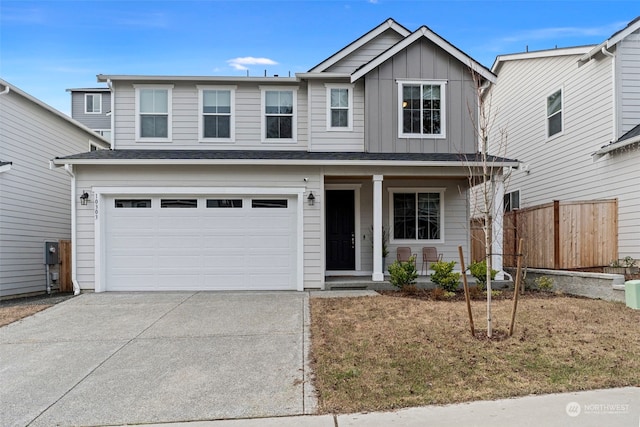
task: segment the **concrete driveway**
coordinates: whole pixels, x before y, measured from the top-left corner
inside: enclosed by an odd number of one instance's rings
[[[168,293],[109,293],[80,295],[33,316],[0,329],[0,426],[101,425],[154,423],[232,418],[283,416],[315,413],[316,404],[307,362],[309,314],[307,292],[172,292]]]

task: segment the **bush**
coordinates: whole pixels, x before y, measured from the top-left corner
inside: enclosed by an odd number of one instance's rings
[[[447,262],[443,261],[439,261],[432,264],[431,268],[434,272],[431,276],[431,280],[432,282],[446,291],[451,292],[455,292],[459,286],[461,274],[452,272],[456,262],[454,261]]]
[[[390,283],[394,286],[402,290],[410,285],[415,284],[418,276],[415,264],[415,256],[412,256],[409,261],[403,262],[395,260],[388,268],[390,275]]]
[[[553,280],[553,279],[546,276],[540,276],[534,280],[535,284],[537,285],[538,289],[544,291],[548,291],[552,290],[554,281]]]
[[[486,290],[486,277],[487,265],[485,260],[478,262],[473,262],[469,267],[469,271],[471,275],[475,278],[477,285],[481,290]],[[493,280],[498,272],[497,270],[491,269],[491,279]]]

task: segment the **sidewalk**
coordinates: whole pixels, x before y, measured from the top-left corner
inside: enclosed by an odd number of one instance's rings
[[[430,406],[404,409],[392,412],[380,412],[360,414],[304,416],[235,420],[206,421],[155,425],[161,427],[325,427],[381,427],[385,426],[420,427],[436,426],[441,427],[537,426],[556,427],[574,426],[587,427],[636,427],[640,425],[640,387],[621,388],[558,394],[531,396],[493,401],[483,401],[442,406]]]

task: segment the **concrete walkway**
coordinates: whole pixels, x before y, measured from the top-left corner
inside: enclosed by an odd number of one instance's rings
[[[623,388],[525,397],[493,401],[482,401],[463,404],[410,408],[392,412],[379,412],[362,414],[306,416],[259,419],[233,420],[173,424],[156,427],[327,427],[385,427],[389,426],[408,427],[515,427],[572,427],[636,427],[640,425],[640,388],[629,387]]]
[[[177,293],[120,293],[84,294],[0,329],[0,426],[103,425],[157,423],[214,419],[283,416],[315,413],[316,407],[307,364],[309,312],[307,292],[181,292]]]

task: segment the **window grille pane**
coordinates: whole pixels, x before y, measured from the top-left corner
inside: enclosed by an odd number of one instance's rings
[[[140,113],[168,113],[168,90],[164,89],[140,89]]]
[[[563,113],[559,112],[554,115],[548,118],[548,135],[549,137],[554,135],[562,131],[562,114]]]
[[[142,115],[140,119],[141,129],[141,137],[151,137],[166,138],[168,135],[168,116],[148,115]]]
[[[331,110],[331,127],[349,127],[348,118],[348,110]]]
[[[208,116],[204,116],[204,138],[230,138],[230,116],[210,116],[206,115]]]
[[[415,239],[416,235],[416,228],[415,193],[394,193],[393,201],[394,205],[394,239]]]
[[[197,208],[197,199],[161,199],[161,208]]]
[[[272,138],[276,139],[281,138],[292,138],[292,118],[284,116],[276,116],[274,117],[266,117],[266,138]]]
[[[206,203],[207,208],[242,208],[243,204],[242,199],[208,199]]]
[[[561,110],[561,90],[559,90],[547,98],[547,115],[550,116],[557,112]]]
[[[151,199],[115,199],[115,208],[151,208]]]
[[[418,193],[418,239],[431,240],[440,238],[440,193]]]
[[[252,199],[252,208],[288,208],[288,199]]]
[[[348,89],[331,89],[331,104],[330,104],[332,108],[349,108],[348,101]]]

